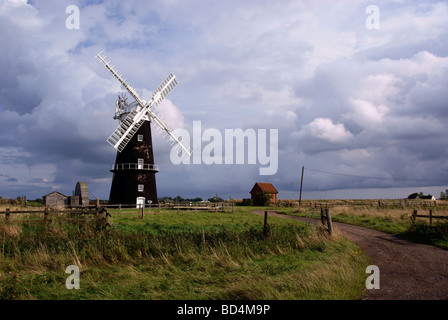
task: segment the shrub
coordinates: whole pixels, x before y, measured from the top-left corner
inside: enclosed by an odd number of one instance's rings
[[[298,206],[298,202],[294,200],[278,200],[277,202],[277,206],[282,207],[296,207]]]
[[[271,196],[270,194],[265,191],[259,192],[261,193],[256,194],[253,200],[254,205],[257,206],[267,206],[270,204]]]
[[[243,199],[242,202],[238,203],[238,205],[245,206],[253,206],[253,200],[251,199]]]

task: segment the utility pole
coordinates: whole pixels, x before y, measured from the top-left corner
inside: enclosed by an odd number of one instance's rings
[[[299,207],[301,205],[302,195],[303,180],[304,172],[304,166],[302,166],[301,182],[300,187],[299,203]]]

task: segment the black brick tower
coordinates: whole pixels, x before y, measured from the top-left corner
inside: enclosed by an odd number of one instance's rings
[[[137,199],[143,200],[147,206],[150,200],[154,204],[158,203],[157,199],[156,180],[155,174],[158,172],[158,167],[154,165],[153,147],[152,143],[151,126],[150,121],[145,121],[137,131],[122,151],[117,153],[115,164],[111,172],[113,172],[113,177],[109,199],[109,203],[114,204],[134,204],[138,203]]]

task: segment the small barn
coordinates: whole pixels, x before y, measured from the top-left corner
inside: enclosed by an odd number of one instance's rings
[[[56,208],[65,207],[67,203],[68,196],[65,195],[57,191],[55,191],[43,196],[43,203],[45,206],[49,206],[51,208]]]
[[[276,204],[277,202],[277,196],[278,192],[274,186],[270,183],[257,182],[255,184],[250,192],[252,201],[253,199],[254,201],[261,192],[266,192],[271,196],[270,200],[272,204]]]

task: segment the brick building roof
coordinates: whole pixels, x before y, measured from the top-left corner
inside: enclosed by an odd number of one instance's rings
[[[267,183],[257,182],[254,186],[250,192],[251,193],[257,185],[261,190],[271,194],[277,194],[278,192],[275,188],[271,183]]]

